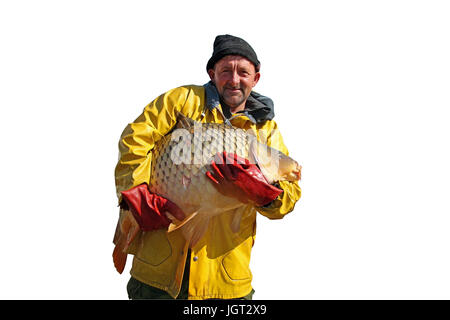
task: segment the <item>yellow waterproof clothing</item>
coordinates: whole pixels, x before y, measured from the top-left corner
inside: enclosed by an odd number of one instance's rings
[[[256,228],[256,210],[270,219],[280,219],[293,210],[296,202],[301,197],[301,190],[296,182],[280,181],[279,185],[284,192],[267,207],[259,207],[247,206],[243,215],[239,232],[235,234],[229,228],[231,215],[219,215],[212,218],[205,236],[191,249],[188,299],[228,299],[242,297],[251,292],[252,275],[249,268],[251,250],[254,243]],[[125,128],[119,143],[120,158],[115,171],[117,194],[121,202],[121,192],[143,183],[149,183],[151,172],[151,151],[157,141],[170,131],[176,125],[176,111],[180,112],[196,121],[222,123],[224,118],[218,99],[208,99],[206,87],[190,85],[173,89],[163,94],[146,106],[142,114]],[[175,298],[179,293],[188,250],[187,244],[181,233],[176,231],[169,234],[164,229],[148,232],[140,232],[128,251],[135,256],[130,274],[139,281],[166,291]],[[273,119],[257,123],[247,114],[238,114],[230,119],[232,125],[245,130],[252,129],[260,140],[284,153],[289,154]]]

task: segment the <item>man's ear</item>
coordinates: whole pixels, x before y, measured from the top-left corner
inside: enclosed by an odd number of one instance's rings
[[[256,86],[256,85],[258,82],[260,78],[260,72],[256,72],[255,75],[253,87]]]
[[[208,70],[208,74],[209,76],[211,81],[213,81],[214,77],[215,74],[214,69],[210,69]]]

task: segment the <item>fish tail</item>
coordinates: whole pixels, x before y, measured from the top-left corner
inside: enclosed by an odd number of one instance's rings
[[[179,129],[181,128],[186,129],[193,127],[195,125],[196,121],[186,116],[182,113],[178,111],[176,111],[176,115],[177,121],[176,128]]]

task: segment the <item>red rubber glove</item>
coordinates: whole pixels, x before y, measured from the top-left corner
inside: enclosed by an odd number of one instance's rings
[[[149,192],[147,184],[142,184],[125,191],[121,192],[123,199],[128,206],[133,215],[140,227],[141,231],[149,231],[168,227],[172,221],[166,216],[166,211],[173,215],[176,219],[181,220],[185,219],[185,215],[181,209],[173,202],[165,198]]]
[[[228,154],[224,152],[215,155],[214,160],[210,163],[214,172],[207,172],[206,174],[214,184],[219,192],[226,196],[236,198],[244,203],[254,203],[258,206],[264,206],[271,202],[284,191],[268,183],[259,169],[255,164],[251,164],[249,160],[245,159],[234,154]]]

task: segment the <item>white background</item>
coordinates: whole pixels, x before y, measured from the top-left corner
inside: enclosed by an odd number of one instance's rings
[[[117,142],[124,127],[138,116],[146,104],[165,91],[183,84],[202,84],[208,81],[205,68],[216,35],[227,33],[243,37],[254,47],[262,64],[262,79],[255,90],[275,100],[277,121],[292,156],[303,165],[302,198],[289,216],[277,222],[258,216],[258,230],[251,265],[254,276],[255,299],[450,299],[449,115],[450,99],[450,5],[444,1],[215,1],[1,1],[0,8],[0,101],[1,164],[0,299],[126,299],[129,263],[123,275],[117,274],[112,263],[112,240],[117,214],[113,172],[118,154]]]

